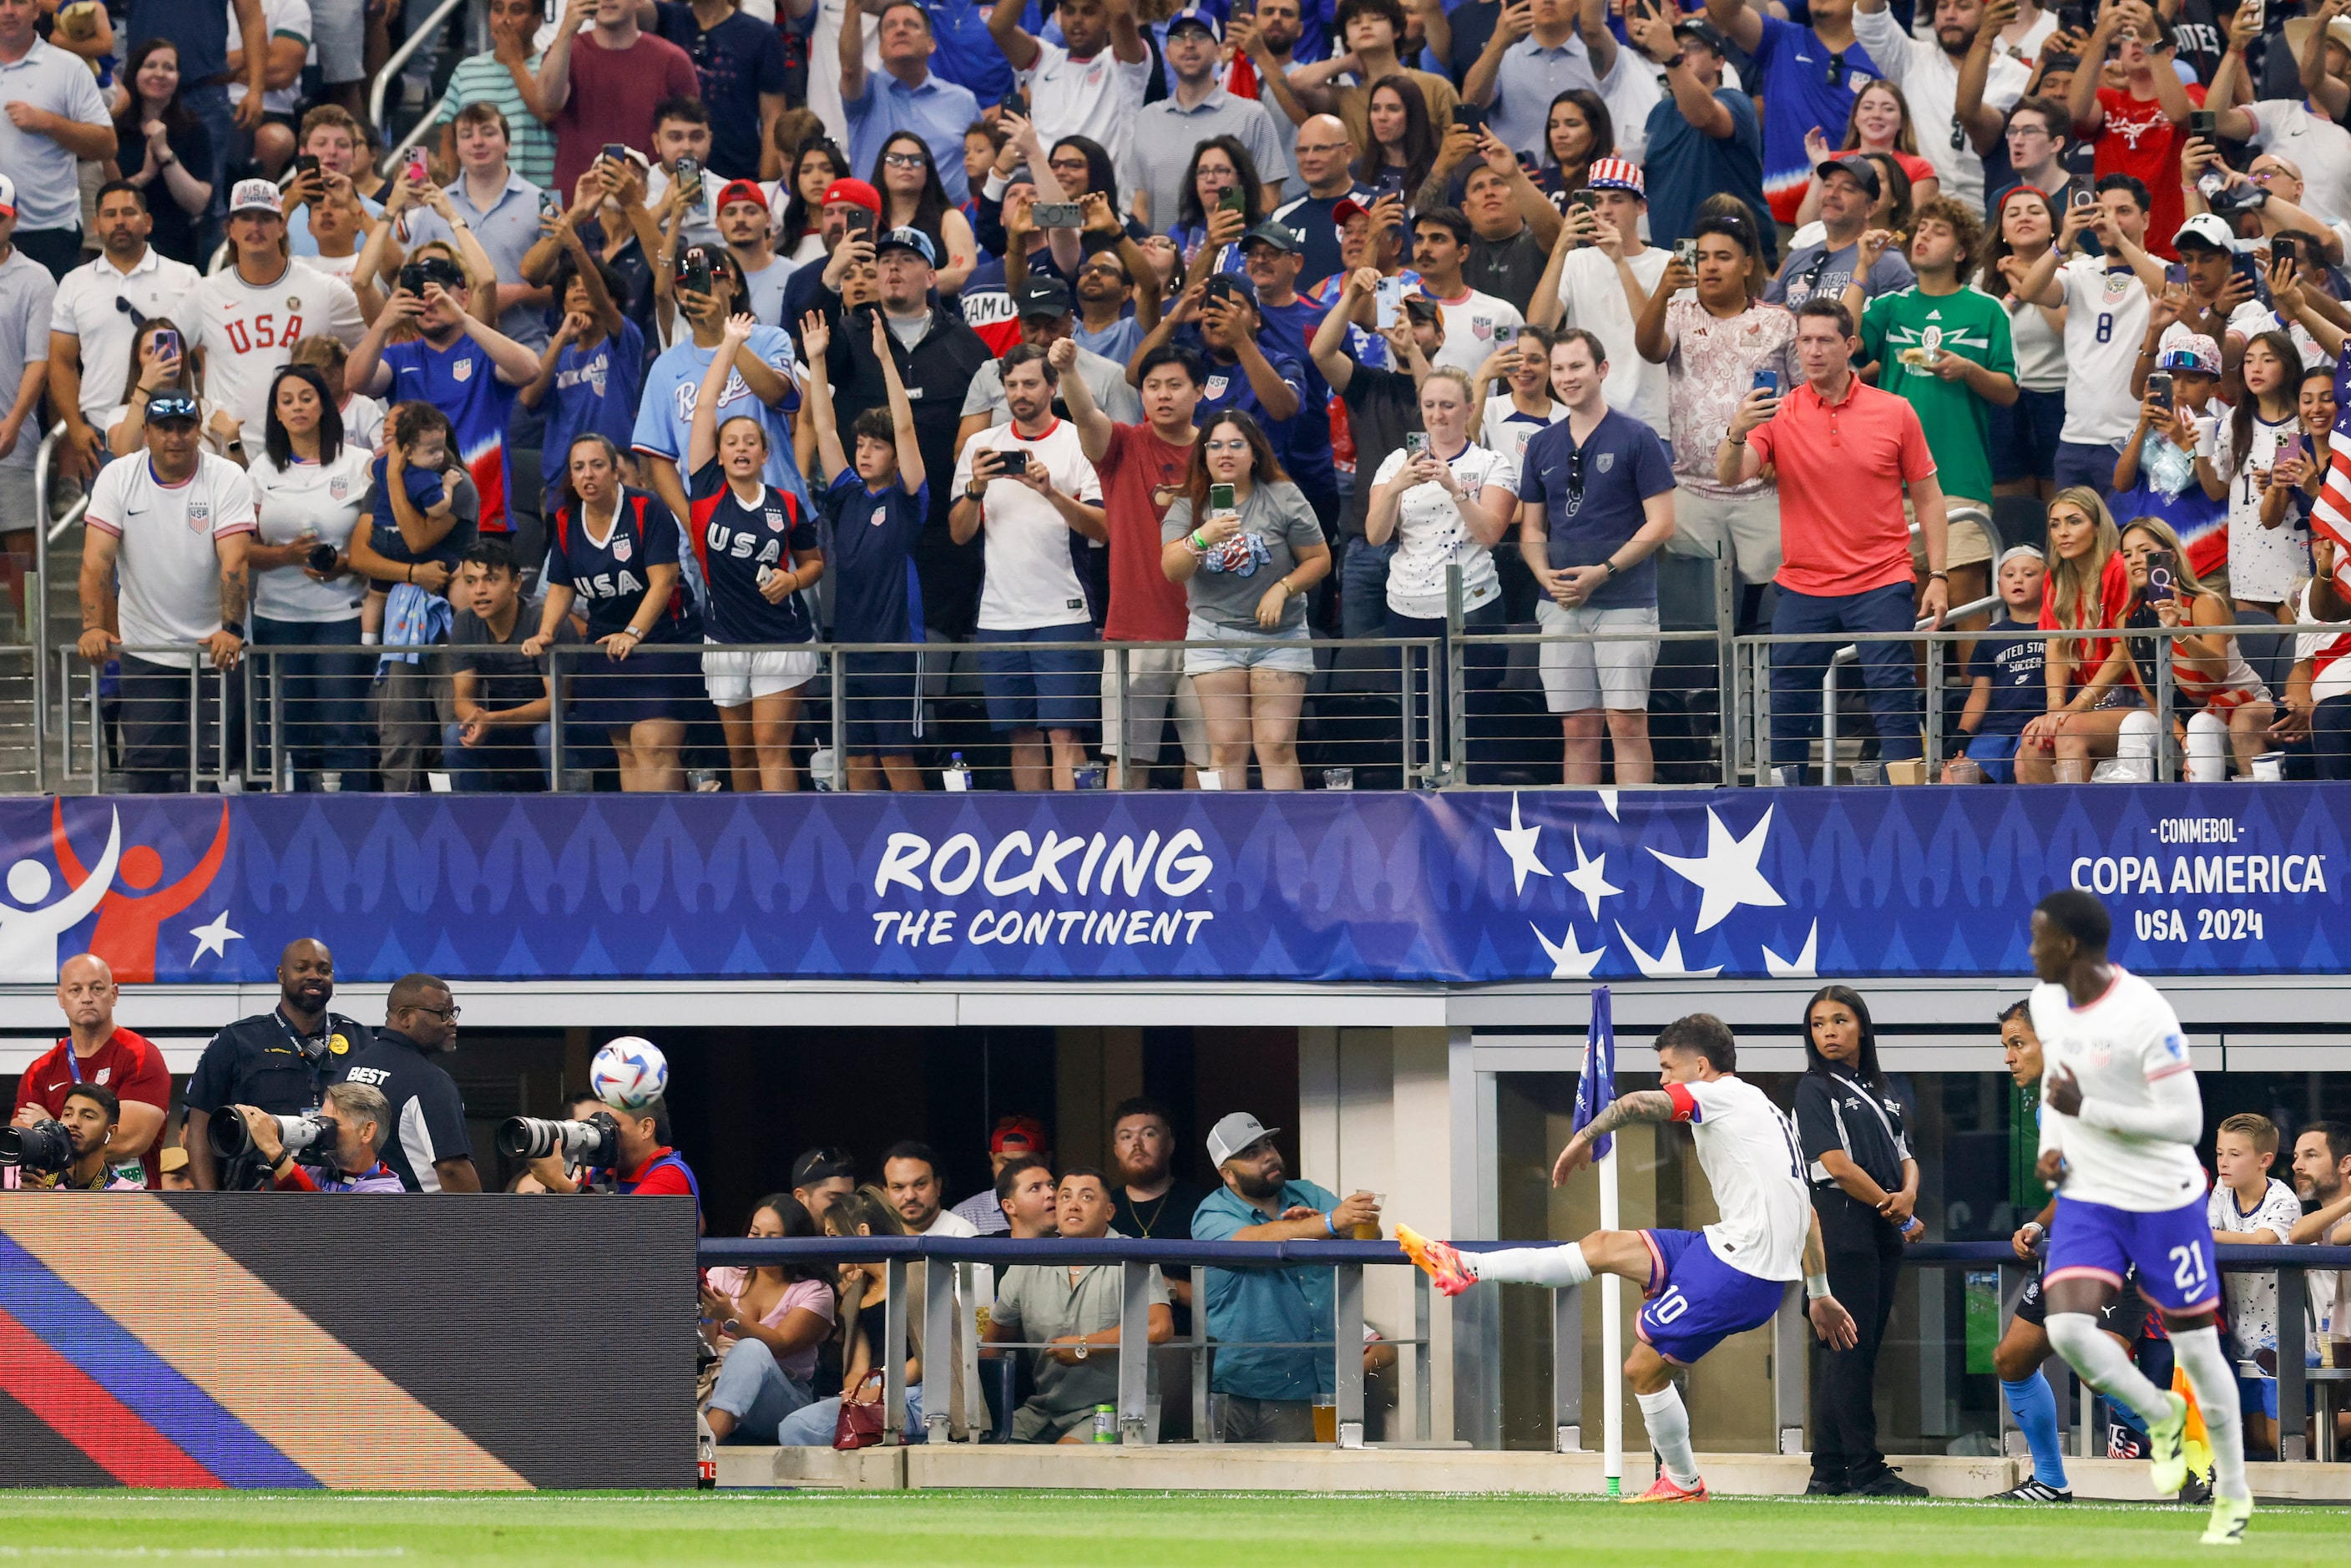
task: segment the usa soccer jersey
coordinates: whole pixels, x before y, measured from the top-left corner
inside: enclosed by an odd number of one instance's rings
[[[590,538],[577,506],[565,507],[557,517],[545,574],[547,583],[572,588],[587,616],[590,642],[616,633],[631,624],[649,588],[649,568],[680,564],[680,530],[673,515],[658,498],[636,489],[623,489],[609,534],[601,543]],[[700,640],[701,622],[679,581],[645,639],[649,643]]]
[[[708,594],[707,635],[718,643],[767,643],[809,641],[814,632],[799,594],[789,594],[779,602],[770,602],[759,587],[763,572],[789,574],[819,548],[818,532],[798,497],[763,483],[758,502],[747,507],[735,494],[715,460],[695,473],[689,538]]]
[[[469,336],[461,335],[447,350],[437,350],[422,339],[386,346],[381,358],[392,375],[388,402],[422,402],[439,409],[452,420],[456,453],[472,478],[480,500],[479,530],[486,534],[510,531],[511,474],[505,436],[518,389],[499,380],[495,361]]]

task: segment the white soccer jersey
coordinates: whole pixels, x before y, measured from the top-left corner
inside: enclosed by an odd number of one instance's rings
[[[2105,258],[2080,256],[2057,269],[2067,316],[2063,341],[2069,372],[2062,441],[2081,444],[2118,445],[2134,429],[2140,404],[2130,390],[2130,376],[2146,335],[2151,305],[2146,288],[2128,268],[2112,269]]]
[[[158,483],[146,451],[110,461],[93,483],[85,521],[90,528],[119,538],[119,635],[130,649],[191,646],[222,629],[220,572],[216,541],[230,535],[254,533],[256,527],[251,484],[246,471],[224,457],[201,452],[194,474],[176,486]]]
[[[364,320],[351,287],[297,259],[266,286],[248,285],[234,267],[204,277],[188,295],[183,325],[189,350],[203,350],[204,394],[242,421],[246,433],[260,433],[266,426],[266,402],[275,372],[288,361],[294,342],[306,336],[329,333],[351,349],[364,334]]]
[[[1799,1280],[1813,1211],[1802,1174],[1801,1145],[1789,1121],[1760,1089],[1731,1074],[1712,1081],[1667,1085],[1677,1119],[1692,1125],[1698,1157],[1723,1218],[1703,1229],[1716,1255],[1740,1270],[1764,1280]]]
[[[2064,1197],[2137,1213],[2174,1210],[2202,1197],[2207,1183],[2191,1143],[2100,1129],[2047,1105],[2048,1085],[2060,1067],[2072,1071],[2086,1099],[2147,1110],[2158,1103],[2152,1086],[2184,1073],[2194,1089],[2189,1044],[2172,1008],[2150,983],[2116,966],[2107,991],[2085,1007],[2074,1007],[2063,985],[2037,984],[2028,1004],[2035,1032],[2043,1043],[2045,1062],[2040,1147],[2062,1149],[2068,1169],[2062,1189]]]
[[[2277,1348],[2278,1283],[2275,1272],[2235,1270],[2222,1274],[2230,1329],[2241,1352],[2249,1357],[2257,1351]],[[2208,1197],[2207,1221],[2216,1233],[2251,1234],[2265,1229],[2273,1233],[2276,1244],[2288,1244],[2292,1228],[2303,1217],[2303,1207],[2291,1187],[2273,1177],[2250,1213],[2240,1209],[2235,1192],[2217,1184]]]

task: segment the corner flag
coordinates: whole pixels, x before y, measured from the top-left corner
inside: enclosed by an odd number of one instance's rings
[[[1572,1132],[1579,1132],[1613,1102],[1614,1096],[1613,1007],[1609,988],[1603,986],[1593,989],[1587,1038],[1578,1082]],[[1613,1134],[1595,1139],[1591,1149],[1595,1161],[1608,1156],[1613,1147]]]

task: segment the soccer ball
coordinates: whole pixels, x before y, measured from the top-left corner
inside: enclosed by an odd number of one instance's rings
[[[600,1049],[592,1060],[590,1077],[590,1092],[606,1103],[624,1110],[640,1110],[663,1096],[669,1071],[664,1053],[648,1040],[632,1036],[613,1039]]]

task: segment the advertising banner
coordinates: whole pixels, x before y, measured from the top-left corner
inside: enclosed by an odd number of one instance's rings
[[[147,797],[1,802],[0,981],[48,983],[61,956],[93,949],[126,981],[266,981],[288,940],[327,940],[346,979],[384,981],[420,968],[456,980],[715,978],[1486,982],[1618,978],[2022,975],[2031,904],[2059,885],[2095,890],[2116,913],[2117,958],[2147,975],[2340,972],[2350,790],[2340,785],[2264,785],[1403,793],[1150,793],[569,797],[334,796]]]

